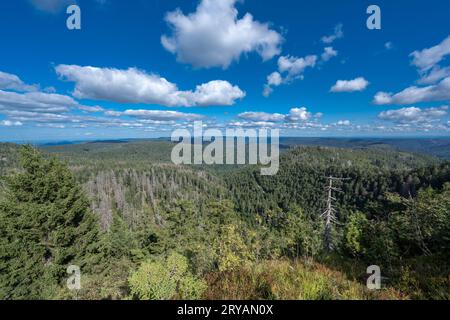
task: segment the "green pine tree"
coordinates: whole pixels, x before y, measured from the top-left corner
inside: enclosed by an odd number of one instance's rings
[[[24,146],[21,151],[21,171],[5,177],[6,194],[0,203],[0,223],[2,227],[0,233],[0,299],[48,299],[53,297],[68,275],[66,273],[67,267],[72,264],[80,266],[82,274],[88,272],[96,262],[98,228],[94,214],[90,212],[88,200],[66,165],[53,158],[48,159],[31,146]]]

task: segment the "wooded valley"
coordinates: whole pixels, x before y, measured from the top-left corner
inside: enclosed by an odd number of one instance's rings
[[[274,176],[261,176],[258,166],[176,166],[170,162],[171,142],[160,140],[112,141],[34,147],[0,143],[0,299],[450,299],[450,162],[444,158],[448,151],[439,150],[437,157],[424,153],[412,153],[399,150],[397,144],[339,142],[339,149],[327,141],[324,146],[287,139],[283,143],[279,173]],[[336,211],[336,220],[329,229],[321,216],[326,208],[326,189],[330,176],[345,179],[333,181],[339,192],[333,192],[333,207]],[[367,266],[378,265],[381,271],[381,290],[369,290],[366,286]],[[81,266],[81,286],[80,290],[69,290],[66,285],[68,265]],[[420,151],[420,141],[408,141],[406,150]]]

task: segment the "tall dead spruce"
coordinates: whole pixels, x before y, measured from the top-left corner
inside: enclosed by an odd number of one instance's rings
[[[339,223],[336,216],[337,212],[335,205],[332,203],[336,201],[336,199],[333,195],[333,192],[343,192],[340,188],[333,186],[333,182],[340,181],[349,180],[349,178],[339,178],[331,176],[326,177],[327,181],[328,179],[328,184],[325,189],[327,194],[326,205],[326,209],[321,215],[325,222],[324,239],[325,248],[329,251],[333,251],[333,242],[332,235],[333,225]]]

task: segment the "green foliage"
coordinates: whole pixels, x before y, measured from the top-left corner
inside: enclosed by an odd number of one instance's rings
[[[292,206],[286,214],[286,220],[284,224],[284,228],[282,231],[282,238],[286,238],[289,239],[289,245],[287,248],[289,255],[298,258],[299,256],[308,257],[315,257],[322,251],[323,245],[323,226],[320,220],[319,220],[313,215],[307,215],[299,206]]]
[[[108,229],[102,236],[101,242],[102,246],[102,252],[105,256],[105,259],[109,261],[111,259],[120,259],[124,257],[131,259],[134,255],[138,255],[137,244],[133,235],[127,224],[123,220],[117,212],[113,212],[113,219],[111,224]]]
[[[403,292],[407,292],[411,299],[415,299],[450,300],[450,289],[449,269],[447,264],[440,257],[432,256],[427,256],[413,259],[409,259],[403,262],[392,274],[394,280],[392,284],[394,286]]]
[[[172,253],[165,259],[160,259],[153,261],[147,261],[142,264],[137,271],[132,274],[129,279],[131,294],[133,298],[145,300],[165,300],[174,298],[187,299],[199,299],[205,288],[203,281],[193,276],[188,269],[188,260],[183,256],[176,253]]]
[[[229,201],[225,200],[219,201],[211,201],[204,203],[200,209],[196,209],[191,201],[179,201],[167,208],[161,215],[161,222],[155,226],[157,242],[154,243],[152,247],[154,252],[161,253],[165,253],[171,250],[176,250],[188,258],[197,274],[201,275],[212,270],[219,264],[218,260],[222,258],[219,250],[225,250],[231,259],[231,254],[236,251],[235,246],[244,247],[247,242],[247,228],[245,224],[240,221],[233,208],[233,204]],[[215,245],[219,243],[219,239],[223,239],[230,242],[226,248]],[[242,239],[239,238],[240,243],[235,241],[237,235],[234,234],[236,226],[240,226],[239,235]]]
[[[392,229],[397,230],[397,241],[402,250],[418,254],[443,253],[448,253],[450,248],[450,184],[446,184],[441,191],[435,190],[428,188],[419,192],[415,199],[405,199],[392,194],[389,198],[394,209],[393,216],[391,220]]]
[[[368,221],[365,215],[359,212],[350,215],[346,224],[345,229],[345,241],[344,245],[346,249],[351,255],[356,256],[361,255],[365,253],[365,249],[363,241],[368,227]]]
[[[219,271],[233,270],[242,266],[248,263],[253,260],[253,256],[248,247],[242,239],[241,235],[238,231],[238,226],[231,224],[227,224],[229,225],[222,226],[219,237],[215,239],[214,246],[216,248],[218,257],[218,267]]]
[[[108,265],[97,269],[103,269],[103,270],[89,274],[82,274],[81,279],[81,289],[70,291],[65,287],[61,288],[53,298],[55,299],[76,300],[117,300],[126,299],[129,295],[128,277],[129,277],[131,265],[129,260],[125,258],[120,258],[122,259],[108,261]]]
[[[36,150],[29,146],[24,146],[21,151],[21,164],[23,171],[6,176],[6,196],[0,203],[0,223],[2,227],[0,233],[1,248],[0,255],[0,297],[4,299],[34,299],[51,298],[55,289],[61,282],[66,274],[66,268],[71,264],[79,265],[84,272],[88,272],[96,260],[97,249],[96,244],[98,232],[96,221],[93,215],[89,210],[89,204],[88,200],[70,172],[65,165],[54,159],[46,159]]]

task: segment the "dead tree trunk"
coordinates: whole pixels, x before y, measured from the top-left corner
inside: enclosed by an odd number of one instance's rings
[[[338,181],[349,180],[346,178],[338,178],[332,176],[326,177],[329,181],[327,186],[325,189],[327,193],[326,206],[325,210],[321,216],[325,222],[324,237],[324,241],[325,247],[327,251],[333,251],[333,225],[338,223],[336,215],[337,211],[334,205],[333,206],[333,201],[336,201],[336,198],[333,197],[333,192],[342,192],[342,190],[333,186],[333,181]]]

